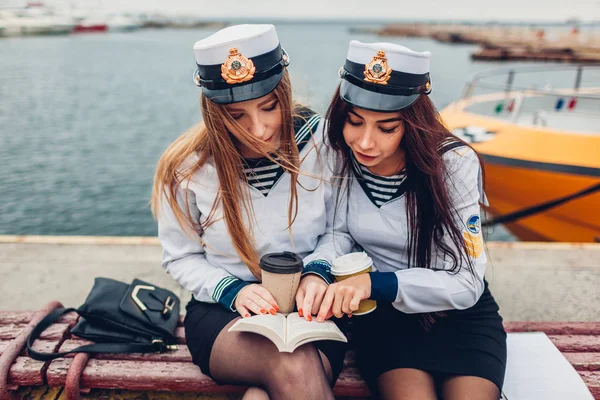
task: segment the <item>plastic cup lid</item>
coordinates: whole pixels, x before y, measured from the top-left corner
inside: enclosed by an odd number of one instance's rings
[[[333,265],[330,272],[334,275],[347,275],[355,273],[360,271],[372,265],[372,259],[364,252],[353,252],[340,257],[334,260]]]
[[[303,267],[303,260],[296,253],[285,251],[284,252],[274,253],[269,253],[262,256],[259,264],[261,269],[268,272],[282,274],[293,274],[302,271]]]

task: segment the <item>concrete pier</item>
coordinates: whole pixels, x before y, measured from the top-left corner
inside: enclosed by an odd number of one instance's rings
[[[179,295],[184,306],[190,297],[160,266],[161,248],[156,238],[142,237],[70,237],[36,236],[0,236],[0,310],[37,310],[49,301],[58,300],[66,306],[77,307],[83,302],[93,283],[94,277],[102,276],[129,282],[135,277],[172,290]],[[500,312],[506,321],[600,321],[600,244],[590,244],[503,242],[491,242],[487,244],[491,261],[486,274],[492,293],[500,305]]]

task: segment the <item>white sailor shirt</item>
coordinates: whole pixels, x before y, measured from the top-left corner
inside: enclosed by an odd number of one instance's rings
[[[242,210],[243,218],[253,236],[258,256],[273,252],[290,251],[298,253],[305,263],[303,274],[314,273],[331,283],[329,271],[331,263],[337,256],[347,253],[354,243],[348,234],[333,233],[335,200],[331,182],[331,161],[324,158],[333,153],[325,150],[323,138],[323,124],[321,116],[307,109],[301,109],[296,112],[303,117],[294,117],[294,127],[300,154],[300,172],[298,176],[298,213],[292,227],[292,242],[288,226],[288,209],[290,197],[290,174],[279,170],[276,164],[266,162],[262,165],[254,160],[247,160],[245,167],[247,182],[240,182],[249,192],[253,210],[252,223],[247,213]],[[190,233],[179,225],[167,201],[163,199],[158,219],[159,238],[163,248],[162,266],[183,287],[191,292],[198,301],[213,303],[217,302],[234,312],[234,299],[243,287],[258,281],[238,255],[224,221],[221,206],[217,207],[213,222],[199,235]],[[201,221],[209,215],[219,191],[219,181],[212,155],[193,175],[188,181],[181,184],[177,192],[177,200],[183,210],[189,209],[194,220]],[[187,159],[182,168],[198,161],[197,153]]]
[[[469,308],[477,302],[484,289],[484,277],[487,261],[480,226],[480,201],[486,202],[483,194],[481,168],[475,152],[467,146],[459,146],[455,143],[443,155],[447,171],[446,181],[450,197],[458,217],[457,222],[467,246],[468,257],[473,261],[473,274],[465,264],[456,272],[447,272],[453,268],[451,259],[434,246],[432,250],[432,268],[409,267],[408,250],[408,226],[405,191],[406,177],[405,172],[393,177],[381,177],[371,174],[354,160],[348,200],[347,226],[351,235],[357,243],[372,259],[375,272],[371,273],[372,288],[371,299],[391,302],[396,309],[406,313],[420,313]],[[444,239],[449,246],[455,247],[446,235]]]

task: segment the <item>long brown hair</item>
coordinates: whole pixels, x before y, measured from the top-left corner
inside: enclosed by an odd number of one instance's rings
[[[408,223],[408,251],[409,267],[417,267],[434,269],[432,250],[434,244],[444,255],[451,258],[453,267],[449,272],[456,273],[463,267],[473,273],[473,262],[467,255],[467,246],[462,235],[462,230],[457,221],[457,212],[449,194],[446,181],[447,172],[441,149],[447,144],[459,142],[468,145],[455,136],[445,127],[441,118],[428,96],[422,94],[412,105],[398,112],[403,123],[405,133],[400,145],[405,151],[408,188],[406,192],[406,212]],[[343,129],[347,119],[348,111],[353,107],[339,97],[339,86],[327,111],[328,129],[328,136],[332,149],[336,151],[342,160],[340,168],[342,177],[351,175],[351,151],[343,136]],[[449,237],[451,244],[442,239],[445,234]]]
[[[294,106],[292,102],[291,83],[286,69],[283,76],[273,93],[279,102],[282,115],[281,146],[274,154],[267,153],[259,140],[240,126],[227,111],[225,107],[201,96],[201,106],[203,121],[187,131],[168,147],[159,161],[154,178],[151,206],[154,217],[158,218],[163,198],[166,199],[180,225],[191,234],[196,234],[196,239],[209,226],[215,222],[215,214],[218,207],[222,206],[223,216],[234,246],[240,258],[260,281],[261,276],[258,256],[252,234],[253,210],[249,192],[239,184],[246,179],[243,169],[243,159],[225,125],[225,121],[232,125],[251,149],[280,164],[291,176],[291,194],[288,209],[288,228],[290,232],[298,210],[297,186],[299,161],[292,120]],[[200,221],[196,221],[191,217],[190,209],[184,209],[177,203],[177,192],[180,187],[186,189],[193,174],[204,165],[209,156],[213,156],[219,182],[219,191],[215,202],[209,214]],[[195,164],[181,168],[187,157],[195,152],[199,158]],[[244,222],[243,213],[248,216],[249,226]]]

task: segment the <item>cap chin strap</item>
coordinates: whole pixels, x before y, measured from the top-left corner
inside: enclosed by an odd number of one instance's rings
[[[363,89],[373,92],[390,95],[409,96],[419,94],[431,94],[431,82],[430,77],[426,83],[415,87],[400,86],[380,85],[368,82],[362,79],[358,78],[351,74],[342,67],[339,72],[340,77],[350,83]]]

